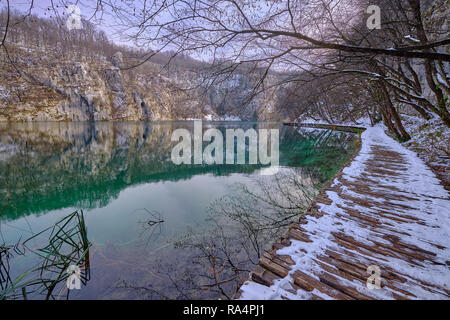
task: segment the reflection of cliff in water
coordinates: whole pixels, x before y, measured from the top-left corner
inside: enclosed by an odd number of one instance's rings
[[[6,203],[9,194],[10,200],[2,215],[8,219],[14,219],[26,214],[42,212],[69,207],[90,208],[105,206],[126,187],[142,183],[186,179],[198,174],[211,173],[215,175],[226,175],[237,172],[250,173],[260,167],[255,165],[218,165],[176,166],[170,160],[171,150],[175,143],[171,141],[171,133],[178,128],[193,129],[193,123],[173,123],[20,123],[0,124],[0,204]],[[353,144],[352,135],[321,130],[298,130],[293,128],[282,127],[278,124],[244,123],[212,125],[224,131],[228,128],[244,128],[277,127],[281,128],[280,137],[280,165],[309,167],[316,171],[320,181],[327,178],[331,169],[341,164],[338,159],[345,159]]]

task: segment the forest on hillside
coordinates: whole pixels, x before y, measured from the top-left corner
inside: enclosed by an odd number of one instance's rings
[[[194,8],[182,1],[164,5],[154,12],[157,3],[138,13],[125,4],[119,5],[100,0],[91,19],[82,19],[82,28],[70,30],[66,27],[67,14],[60,15],[55,7],[48,8],[48,17],[40,17],[32,13],[33,2],[27,11],[19,12],[10,3],[2,9],[0,19],[3,31],[2,47],[5,61],[10,62],[20,74],[20,53],[8,53],[8,47],[22,42],[28,48],[46,48],[64,59],[110,57],[120,50],[125,58],[122,68],[148,74],[148,62],[171,67],[169,72],[172,76],[180,69],[194,71],[203,75],[202,84],[215,89],[238,73],[253,74],[259,80],[252,82],[244,100],[250,100],[264,91],[277,90],[277,109],[292,120],[303,116],[322,119],[329,122],[354,121],[362,116],[369,116],[372,122],[382,120],[396,138],[405,142],[411,138],[398,113],[414,114],[426,120],[438,117],[448,128],[450,124],[449,105],[449,72],[448,3],[444,1],[370,1],[340,1],[336,3],[323,1],[301,0],[280,4],[269,2],[225,1],[222,6],[200,2]],[[98,16],[109,12],[130,40],[130,46],[118,46],[108,38],[105,32],[96,26]],[[364,9],[376,3],[380,11],[380,26],[371,30],[366,25],[370,17]],[[200,50],[213,57],[206,63],[189,57],[197,55]],[[164,12],[168,13],[164,24],[158,26],[155,19]],[[257,11],[258,7],[271,6],[272,12]],[[68,3],[61,1],[59,8],[67,8]],[[281,23],[282,17],[290,18],[288,23]],[[225,49],[229,42],[231,49]]]
[[[202,118],[206,120],[281,120],[353,124],[382,122],[392,136],[420,154],[429,163],[439,165],[449,157],[450,44],[448,19],[449,9],[448,1],[408,0],[365,0],[327,1],[323,0],[253,1],[145,1],[139,4],[121,3],[107,0],[79,1],[81,28],[68,29],[68,24],[75,15],[70,1],[60,0],[43,9],[30,0],[19,9],[10,1],[3,3],[0,16],[1,33],[0,56],[3,71],[0,75],[0,121],[75,120],[165,120]]]
[[[434,1],[415,0],[341,1],[307,0],[289,1],[227,1],[212,3],[200,1],[143,2],[147,6],[98,0],[95,4],[85,4],[91,14],[82,17],[82,28],[69,30],[66,26],[70,1],[55,1],[45,10],[43,18],[33,13],[36,5],[31,1],[26,10],[17,11],[9,1],[4,5],[0,18],[3,36],[1,46],[9,62],[15,64],[20,57],[8,53],[8,47],[20,42],[37,48],[46,47],[64,57],[69,56],[73,59],[98,56],[109,57],[120,50],[125,56],[124,69],[138,68],[149,61],[161,65],[171,65],[174,74],[176,68],[202,70],[203,82],[212,87],[231,79],[234,74],[252,73],[258,80],[252,82],[245,100],[253,98],[259,94],[277,88],[277,109],[283,111],[283,116],[293,120],[303,116],[322,119],[329,122],[354,121],[362,116],[368,116],[372,122],[382,120],[396,138],[405,142],[411,137],[398,113],[412,114],[427,120],[437,117],[448,127],[450,123],[449,104],[449,74],[448,1]],[[115,45],[97,25],[101,24],[104,15],[113,20],[116,27],[131,44],[127,47]],[[206,57],[207,64],[190,57]],[[380,22],[372,29],[369,24]],[[372,12],[369,7],[380,9]]]
[[[7,26],[7,37],[0,52],[0,63],[4,72],[0,73],[0,121],[36,121],[49,120],[66,121],[107,120],[180,120],[206,117],[210,120],[231,119],[256,120],[275,119],[273,110],[271,116],[268,105],[277,105],[278,101],[273,89],[252,97],[252,88],[259,80],[258,73],[250,66],[241,66],[233,77],[215,74],[219,67],[170,50],[161,52],[117,44],[109,39],[104,31],[92,22],[82,19],[83,29],[69,31],[63,18],[33,15],[25,16],[23,12],[4,8],[0,13],[0,23]]]

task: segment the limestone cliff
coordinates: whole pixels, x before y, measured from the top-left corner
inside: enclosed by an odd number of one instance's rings
[[[276,97],[273,92],[260,95],[249,103],[242,103],[255,81],[250,75],[238,74],[231,80],[205,91],[195,83],[199,75],[188,69],[167,71],[161,65],[146,61],[145,66],[129,69],[123,68],[123,56],[119,51],[111,57],[68,55],[62,57],[50,50],[34,49],[18,45],[10,46],[10,55],[16,57],[10,62],[4,53],[0,54],[0,62],[2,70],[0,74],[0,121],[111,121],[149,121],[194,119],[218,120],[226,118],[238,118],[244,120],[277,120],[275,111]]]

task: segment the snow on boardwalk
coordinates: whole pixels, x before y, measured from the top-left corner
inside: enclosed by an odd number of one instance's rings
[[[332,182],[329,186],[323,189],[304,217],[291,226],[288,233],[268,251],[263,256],[251,275],[251,279],[241,287],[240,299],[450,299],[450,197],[433,173],[416,155],[385,135],[382,127],[368,128],[362,135],[362,146],[359,155]],[[381,289],[370,289],[366,286],[370,275],[367,271],[368,266],[379,266],[381,273]]]

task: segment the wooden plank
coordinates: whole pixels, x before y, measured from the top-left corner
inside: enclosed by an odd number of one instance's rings
[[[365,287],[368,278],[367,267],[371,265],[378,265],[382,271],[381,285],[386,294],[395,299],[408,299],[416,296],[407,290],[409,284],[440,296],[450,298],[449,290],[416,278],[409,272],[397,269],[397,264],[393,264],[391,258],[400,259],[408,263],[411,268],[418,267],[423,269],[423,262],[442,265],[442,261],[437,259],[436,253],[420,247],[420,241],[412,245],[404,237],[414,237],[406,226],[413,224],[426,226],[423,220],[408,213],[410,205],[398,203],[397,200],[416,201],[420,195],[406,192],[399,187],[385,185],[377,178],[381,176],[399,180],[407,168],[400,153],[379,145],[371,146],[371,157],[365,162],[367,169],[351,181],[345,178],[341,172],[321,190],[315,200],[297,222],[291,225],[286,235],[262,256],[255,273],[256,280],[269,286],[276,279],[291,277],[294,282],[289,282],[293,288],[284,289],[293,294],[301,290],[309,293],[308,297],[315,299],[324,298],[312,292],[318,291],[332,299],[374,299],[376,290],[360,292],[357,288]],[[308,250],[307,263],[304,269],[295,266],[295,272],[288,274],[295,263],[291,257],[278,255],[276,251],[290,245],[293,240],[302,241],[307,245],[318,237],[309,237],[317,231],[308,230],[308,217],[313,216],[318,218],[333,213],[334,225],[338,226],[350,221],[354,222],[356,227],[364,228],[371,236],[366,239],[355,238],[337,228],[321,245],[321,250],[316,254]],[[340,212],[327,212],[326,206],[322,211],[320,204],[330,205],[332,202],[325,191],[334,191],[343,201],[338,205]],[[427,243],[441,250],[446,248],[438,243]],[[387,200],[382,202],[374,200],[380,198]],[[360,206],[369,210],[359,210]],[[336,180],[340,182],[331,187]],[[348,189],[354,193],[347,193]]]
[[[289,270],[284,267],[277,264],[263,256],[263,257],[260,258],[259,263],[261,266],[278,275],[282,277],[283,278],[287,276],[289,271]]]
[[[306,291],[312,291],[315,289],[335,299],[344,300],[353,300],[353,298],[348,295],[338,291],[332,288],[318,280],[301,271],[297,270],[296,272],[291,275],[294,280],[295,285],[296,284]]]

